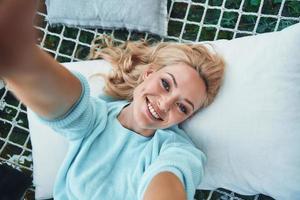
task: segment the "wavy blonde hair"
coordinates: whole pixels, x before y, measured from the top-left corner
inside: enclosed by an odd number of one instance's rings
[[[150,67],[156,71],[167,65],[180,63],[184,63],[190,66],[196,70],[205,82],[206,90],[206,97],[202,106],[205,107],[212,103],[222,83],[225,63],[220,55],[210,52],[203,44],[188,44],[165,42],[150,45],[147,41],[143,40],[136,42],[128,41],[122,44],[115,44],[112,38],[104,35],[103,35],[93,40],[91,50],[88,59],[97,59],[101,58],[111,63],[112,67],[112,71],[107,75],[98,73],[105,79],[106,84],[104,90],[106,94],[117,99],[126,99],[132,102],[134,89],[142,82],[142,75],[145,70]]]

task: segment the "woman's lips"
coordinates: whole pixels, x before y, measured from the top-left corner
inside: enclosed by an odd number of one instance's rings
[[[146,101],[147,113],[150,117],[152,119],[156,121],[163,121],[159,115],[156,111],[156,110],[154,111],[158,114],[159,118],[160,119],[158,119],[154,117],[149,109],[148,104],[150,103],[151,105],[152,107],[152,105],[148,99],[146,96]]]

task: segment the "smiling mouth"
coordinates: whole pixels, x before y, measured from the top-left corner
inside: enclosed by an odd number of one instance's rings
[[[160,118],[157,112],[156,112],[148,99],[149,98],[146,98],[146,102],[148,109],[149,112],[154,120],[162,121],[164,120]]]

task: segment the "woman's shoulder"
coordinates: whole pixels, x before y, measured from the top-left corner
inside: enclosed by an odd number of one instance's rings
[[[178,125],[174,125],[170,127],[165,129],[158,129],[156,132],[157,136],[161,138],[166,142],[164,143],[182,144],[195,146],[191,139],[189,137],[183,129],[181,129]]]
[[[127,100],[122,100],[113,98],[113,97],[106,95],[100,95],[96,98],[98,98],[105,102],[108,109],[108,113],[115,112],[119,112],[125,105],[129,103]]]
[[[182,128],[178,125],[174,125],[170,127],[169,130],[170,131],[175,132],[178,137],[183,138],[188,141],[191,142],[193,141],[190,139],[190,138]]]
[[[181,154],[192,155],[196,155],[201,161],[206,162],[206,156],[201,149],[197,148],[193,141],[191,139],[186,133],[186,132],[177,125],[172,126],[166,129],[161,129],[157,131],[158,135],[156,135],[160,138],[165,138],[163,139],[157,139],[161,141],[156,143],[160,143],[160,151],[161,153],[168,152],[172,154],[171,152],[180,152]]]

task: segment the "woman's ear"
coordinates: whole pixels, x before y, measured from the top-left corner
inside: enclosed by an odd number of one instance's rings
[[[143,80],[147,79],[154,71],[155,73],[155,71],[150,65],[150,67],[146,69],[143,73],[143,77],[142,75]]]

